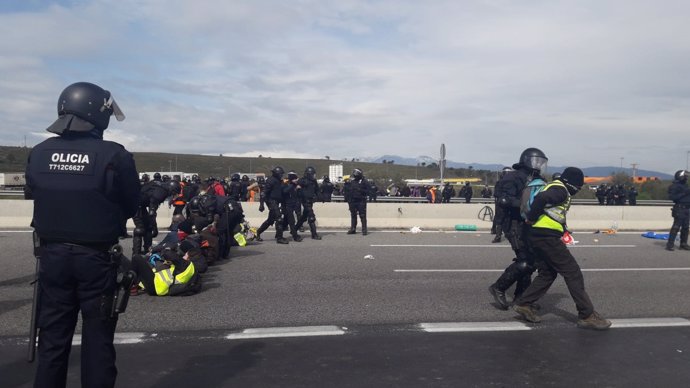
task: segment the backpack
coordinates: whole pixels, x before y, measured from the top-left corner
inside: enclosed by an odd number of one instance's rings
[[[521,195],[520,208],[520,213],[523,219],[526,219],[527,214],[530,210],[532,204],[536,195],[543,190],[547,183],[543,179],[539,178],[534,178],[529,182],[523,190]]]

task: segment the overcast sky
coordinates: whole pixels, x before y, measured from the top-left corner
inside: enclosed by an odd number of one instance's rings
[[[690,120],[690,1],[512,0],[461,1],[247,0],[77,0],[73,1],[2,0],[0,6],[0,145],[36,144],[48,133],[44,130],[56,117],[57,97],[65,86],[78,81],[91,81],[111,91],[128,118],[122,123],[112,120],[106,137],[124,144],[129,150],[236,155],[350,158],[396,154],[408,157],[427,155],[436,157],[441,143],[447,144],[447,159],[459,162],[513,164],[525,147],[536,146],[548,155],[551,165],[616,166],[638,163],[640,168],[671,173],[686,166]]]

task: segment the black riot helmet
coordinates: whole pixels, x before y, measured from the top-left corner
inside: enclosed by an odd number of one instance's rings
[[[236,182],[240,181],[240,175],[237,173],[233,173],[231,177],[231,181]]]
[[[540,150],[536,148],[529,148],[524,150],[520,156],[519,162],[512,167],[515,169],[522,167],[531,170],[533,174],[538,174],[543,176],[546,172],[548,159],[544,153]]]
[[[322,179],[323,179],[323,182],[330,182],[330,179],[328,175],[324,175]]]
[[[552,181],[559,180],[560,176],[561,178],[561,173],[557,172],[552,175]]]
[[[674,175],[674,179],[679,182],[682,183],[683,183],[687,182],[688,176],[688,171],[684,170],[678,170]]]
[[[576,167],[567,167],[562,173],[559,179],[564,184],[571,195],[576,194],[580,190],[584,183],[584,175],[582,170]]]
[[[167,183],[168,189],[171,194],[179,194],[181,190],[181,187],[180,182],[179,182],[175,180],[168,180]]]
[[[242,175],[241,180],[244,182],[249,182],[249,178],[248,175]]]
[[[195,174],[193,176],[192,174],[191,181],[196,184],[197,184],[201,183],[201,179],[200,179],[199,175]]]
[[[299,178],[296,172],[292,171],[289,171],[287,175],[288,180],[291,181]]]
[[[265,177],[263,176],[258,176],[257,179],[257,183],[262,184],[266,183],[265,182]]]
[[[155,174],[154,172],[153,179],[155,181],[161,181],[162,179],[161,174],[157,172]]]
[[[316,173],[315,167],[307,166],[304,172],[304,176],[310,179],[315,179]]]
[[[142,173],[140,180],[142,183],[146,183],[150,181],[150,178],[148,174],[144,173],[143,175]]]
[[[283,168],[279,166],[275,166],[271,171],[272,175],[277,178],[280,179],[281,179],[285,172]]]
[[[508,172],[512,171],[514,170],[510,167],[504,167],[500,173],[500,178],[502,178]]]
[[[363,173],[361,169],[357,168],[355,168],[352,172],[352,174],[351,175],[354,180],[359,180],[363,178]]]
[[[86,82],[78,82],[68,86],[63,90],[58,99],[57,108],[58,118],[51,126],[47,128],[47,131],[60,135],[68,131],[77,132],[91,132],[93,129],[104,130],[109,126],[110,115],[114,115],[118,121],[123,121],[125,117],[109,91],[105,90],[94,84]]]
[[[167,182],[171,180],[170,176],[166,174],[165,173],[162,177],[162,181],[165,182]]]

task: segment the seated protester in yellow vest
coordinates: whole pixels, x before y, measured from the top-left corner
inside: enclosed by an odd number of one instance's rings
[[[166,249],[159,252],[154,252],[150,256],[134,255],[132,258],[132,268],[136,272],[140,282],[139,287],[143,288],[148,295],[157,296],[183,296],[195,294],[200,291],[201,287],[200,275],[196,272],[195,267],[188,254],[181,257],[176,251],[170,249]]]
[[[206,272],[208,268],[208,264],[203,254],[199,243],[197,240],[200,236],[195,234],[187,237],[179,243],[178,253],[184,257],[188,257],[190,261],[194,264],[195,271],[200,274]]]

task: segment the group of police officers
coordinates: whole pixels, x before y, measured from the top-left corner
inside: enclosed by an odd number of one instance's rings
[[[185,263],[195,248],[194,242],[185,238],[179,245],[179,256],[169,259],[185,269],[177,271],[168,265],[166,277],[159,281],[148,270],[148,258],[153,257],[152,239],[157,235],[156,214],[158,208],[168,197],[175,208],[170,234],[185,231],[184,236],[199,235],[213,227],[218,240],[218,257],[227,257],[232,238],[243,218],[240,202],[247,199],[250,186],[247,178],[234,174],[228,183],[209,178],[204,186],[197,175],[190,180],[166,179],[159,174],[140,182],[132,155],[117,143],[102,140],[111,116],[122,122],[124,115],[110,93],[95,84],[80,82],[69,86],[60,94],[57,105],[58,119],[46,130],[57,135],[35,146],[28,160],[26,197],[34,200],[33,226],[38,237],[35,252],[39,263],[37,277],[40,297],[36,298],[40,336],[38,348],[39,359],[35,380],[36,387],[65,387],[72,338],[80,310],[82,314],[81,378],[83,387],[113,387],[117,374],[113,341],[119,310],[114,305],[122,282],[122,262],[112,249],[126,233],[126,220],[134,220],[133,246],[134,268],[145,266],[138,275],[149,284],[149,292],[155,295],[159,285],[170,286],[180,277],[193,278],[193,266]],[[567,231],[566,217],[572,198],[583,186],[584,177],[581,169],[569,167],[547,184],[544,178],[548,158],[540,149],[528,148],[521,154],[518,163],[504,170],[495,190],[496,206],[495,243],[505,234],[515,254],[513,261],[489,288],[498,308],[509,309],[506,291],[515,283],[513,309],[527,321],[540,322],[538,302],[559,275],[563,276],[578,311],[578,327],[605,330],[612,324],[596,312],[585,290],[581,269],[561,239]],[[312,239],[320,240],[313,205],[316,200],[329,201],[333,188],[326,176],[321,187],[317,184],[315,168],[307,167],[301,178],[294,173],[275,167],[265,182],[258,180],[261,212],[268,208],[268,217],[257,231],[256,240],[271,226],[275,227],[277,243],[287,244],[282,232],[288,228],[294,242],[303,240],[298,232],[305,222],[309,227]],[[676,172],[669,194],[674,203],[672,225],[667,250],[673,250],[676,234],[680,231],[680,249],[690,250],[687,242],[690,217],[690,189],[687,185],[687,171]],[[367,202],[371,188],[361,169],[354,169],[343,191],[352,218],[348,234],[356,234],[359,217],[362,235],[367,235]],[[536,269],[539,273],[533,282],[532,275]],[[161,254],[174,256],[175,250]]]

